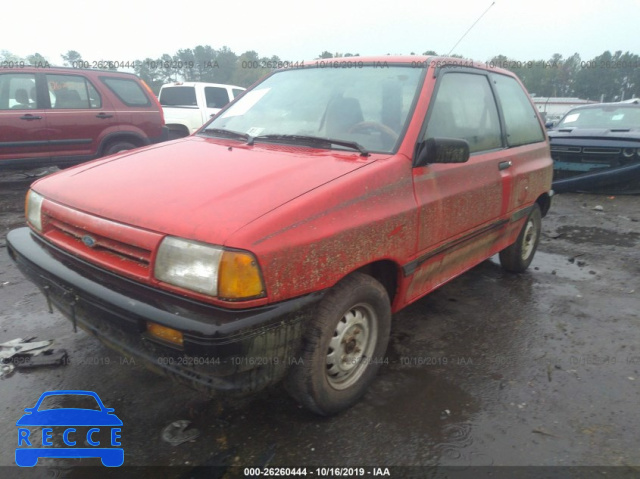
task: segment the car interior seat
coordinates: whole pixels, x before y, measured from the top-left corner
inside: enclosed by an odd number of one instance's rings
[[[12,107],[12,109],[28,109],[32,108],[31,104],[30,104],[27,90],[23,88],[20,88],[15,91],[15,99],[17,104]]]
[[[356,98],[346,97],[338,97],[333,99],[328,103],[323,120],[323,122],[326,126],[326,135],[330,138],[334,138],[342,136],[353,126],[364,121],[362,110],[359,102]]]

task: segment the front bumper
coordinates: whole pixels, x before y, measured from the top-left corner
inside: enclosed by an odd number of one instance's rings
[[[122,277],[88,263],[48,243],[25,227],[11,231],[7,236],[7,247],[10,255],[23,273],[42,290],[48,300],[76,325],[96,336],[106,344],[128,356],[139,359],[150,369],[210,393],[218,391],[240,394],[250,393],[279,381],[284,375],[289,365],[294,363],[300,348],[303,328],[312,314],[313,306],[324,296],[323,291],[272,305],[242,310],[225,309],[159,290]],[[184,338],[183,348],[161,344],[146,333],[147,320],[180,331]]]
[[[617,192],[626,192],[630,193],[640,191],[640,162],[636,162],[628,165],[600,170],[553,181],[552,188],[556,193],[583,191],[599,192],[603,191],[612,193]]]

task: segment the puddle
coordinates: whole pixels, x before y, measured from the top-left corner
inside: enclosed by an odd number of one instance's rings
[[[640,240],[640,234],[633,232],[622,233],[598,227],[587,227],[568,225],[557,227],[557,233],[559,233],[561,238],[575,244],[589,244],[605,246],[611,245],[625,247],[634,247]]]
[[[537,251],[530,268],[537,272],[555,275],[559,278],[580,281],[588,280],[596,278],[599,272],[590,263],[588,256],[577,256],[573,257]]]

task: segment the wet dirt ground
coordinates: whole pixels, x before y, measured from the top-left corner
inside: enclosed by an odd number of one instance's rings
[[[123,422],[122,435],[126,466],[177,466],[161,470],[164,477],[186,476],[194,465],[270,466],[274,467],[358,467],[422,466],[436,469],[399,468],[389,470],[393,477],[453,466],[624,466],[608,470],[610,477],[632,477],[640,474],[640,196],[556,195],[549,215],[543,220],[543,238],[529,272],[521,275],[505,274],[494,257],[396,315],[386,364],[362,402],[336,418],[318,418],[300,407],[278,387],[246,400],[226,404],[210,399],[127,361],[84,332],[73,333],[71,324],[58,313],[49,314],[45,298],[21,275],[7,256],[4,238],[9,229],[22,225],[23,197],[30,181],[15,175],[0,177],[0,341],[37,336],[38,340],[55,339],[55,347],[69,351],[69,365],[16,371],[0,380],[0,466],[15,466],[16,422],[45,390],[79,389],[95,391]],[[99,464],[99,460],[41,460],[48,468],[34,468],[45,477],[85,477],[78,465]],[[191,420],[200,437],[175,447],[161,439],[162,428],[181,418]],[[28,471],[19,468],[0,467],[2,477],[20,476]]]

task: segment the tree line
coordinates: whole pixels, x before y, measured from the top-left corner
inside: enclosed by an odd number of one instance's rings
[[[544,97],[578,97],[591,100],[610,102],[640,96],[640,57],[634,53],[618,51],[613,53],[607,51],[589,60],[582,60],[578,52],[566,58],[559,54],[554,54],[550,59],[516,60],[500,54],[488,60],[488,64],[510,70],[517,74],[532,95]],[[71,50],[61,55],[63,66],[98,68],[116,70],[133,71],[139,76],[157,93],[161,85],[175,81],[197,81],[232,84],[247,87],[271,71],[282,66],[293,65],[298,61],[284,61],[277,56],[265,57],[252,50],[238,55],[226,46],[216,49],[208,45],[199,45],[193,48],[181,49],[173,54],[166,53],[157,58],[149,58],[126,61],[113,61],[102,59],[87,61],[79,52]],[[3,49],[0,53],[0,64],[5,65],[21,62],[25,64],[47,64],[47,60],[37,52],[22,59]],[[315,58],[320,59],[359,56],[358,54],[323,51]],[[426,55],[436,55],[435,51],[422,52]]]

